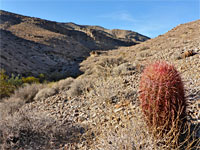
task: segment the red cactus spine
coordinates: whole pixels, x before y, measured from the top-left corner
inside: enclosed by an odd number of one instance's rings
[[[167,124],[167,128],[170,128],[170,124],[178,117],[184,117],[185,115],[186,104],[183,83],[179,74],[172,64],[171,65],[165,62],[155,62],[155,63],[148,66],[147,66],[142,74],[139,89],[140,89],[140,93],[139,97],[141,104],[142,111],[143,111],[148,123],[148,125],[153,126],[159,127],[163,126]]]

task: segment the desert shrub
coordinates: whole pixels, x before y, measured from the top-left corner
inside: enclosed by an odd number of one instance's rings
[[[41,75],[40,73],[38,77],[39,79],[40,84],[41,83],[45,81],[45,75],[41,73]]]
[[[85,72],[85,75],[91,75],[100,77],[107,78],[110,76],[118,74],[117,71],[117,69],[114,70],[116,72],[114,73],[113,74],[113,68],[118,68],[116,67],[122,64],[126,63],[126,61],[121,58],[123,57],[106,57],[101,59],[100,60],[100,61],[96,63],[97,64],[93,66],[95,67],[88,68]],[[122,69],[121,67],[120,69]],[[125,69],[124,67],[123,69]]]
[[[67,95],[71,97],[78,96],[79,96],[85,93],[86,92],[90,91],[93,87],[91,81],[92,80],[86,79],[88,78],[84,79],[78,78],[80,79],[77,79],[73,82],[72,83],[70,86],[70,88],[67,92]]]
[[[1,70],[0,73],[0,99],[2,99],[2,98],[10,96],[14,91],[15,90],[15,86],[8,82],[9,77],[6,75],[4,70]]]
[[[9,79],[8,78],[8,83],[9,83],[15,86],[16,88],[22,85],[23,83],[22,79],[21,79],[20,75],[15,76],[13,73]]]
[[[7,117],[5,116],[12,115],[16,112],[19,111],[20,108],[25,104],[24,101],[20,100],[22,99],[11,97],[13,98],[5,99],[0,103],[0,114],[1,118],[0,119],[3,119]]]
[[[49,116],[44,112],[39,112],[35,109],[23,108],[25,109],[21,110],[13,115],[7,116],[7,118],[3,120],[0,117],[0,145],[1,149],[37,149],[44,150],[49,149],[47,150],[59,149],[63,147],[63,145],[70,143],[77,143],[81,141],[81,138],[84,133],[83,131],[85,131],[85,127],[82,126],[77,124],[71,123],[62,124],[53,118]]]
[[[27,84],[23,87],[20,87],[19,89],[15,91],[14,95],[11,97],[19,98],[26,103],[32,102],[34,99],[34,98],[36,95],[40,90],[41,89],[42,89],[44,85],[38,84]]]
[[[110,76],[111,76],[112,68],[108,67],[102,67],[101,65],[98,65],[94,66],[91,70],[86,72],[89,76],[89,74],[93,74],[94,77],[95,75],[99,77],[103,77],[106,78]]]
[[[146,50],[151,48],[148,46],[144,46],[140,48],[141,51]]]
[[[68,95],[72,97],[81,95],[83,93],[84,89],[84,85],[83,81],[79,80],[77,80],[74,82],[73,83],[71,86],[71,87],[67,93],[68,93]]]
[[[142,52],[138,55],[143,58],[146,57],[152,56],[153,55],[148,52]]]
[[[24,83],[29,83],[30,84],[35,83],[39,83],[39,79],[32,76],[28,76],[30,77],[22,77],[23,84]]]
[[[0,107],[0,114],[12,114],[17,111],[25,104],[33,101],[34,99],[34,98],[40,89],[43,88],[43,85],[39,84],[28,84],[23,87],[21,87],[15,91],[13,95],[11,95],[11,97],[3,99],[3,100]]]
[[[20,87],[21,87],[26,84],[31,84],[35,83],[44,82],[45,80],[45,76],[42,74],[39,75],[39,78],[37,78],[32,76],[26,77],[22,77],[22,79],[20,75],[15,76],[14,73],[13,75],[12,73],[10,78],[8,75],[7,76],[4,70],[1,70],[0,73],[0,99],[11,96],[11,94],[13,94],[15,90],[19,88]]]
[[[54,95],[61,91],[67,90],[71,87],[71,83],[72,83],[74,79],[70,77],[71,78],[64,79],[57,82],[51,82],[47,84],[47,87],[40,90],[35,97],[35,99],[39,100],[40,99],[44,99]]]
[[[113,68],[113,73],[117,75],[119,75],[124,74],[128,72],[127,65],[128,64],[124,63],[118,66]]]
[[[125,75],[129,74],[134,73],[137,71],[138,71],[136,67],[137,64],[123,63],[124,64],[120,64],[120,65],[113,68],[112,70],[112,74],[115,75],[119,75],[117,76],[121,75]]]
[[[35,99],[37,100],[41,99],[45,99],[56,94],[57,92],[58,94],[58,90],[55,88],[47,87],[42,89],[36,94]]]
[[[117,66],[121,64],[127,62],[121,57],[106,57],[102,59],[96,64],[101,66],[104,67],[110,67]]]
[[[55,83],[55,85],[53,87],[59,90],[59,91],[64,90],[68,90],[69,89],[71,84],[74,80],[73,78],[69,77],[70,78],[63,79]]]

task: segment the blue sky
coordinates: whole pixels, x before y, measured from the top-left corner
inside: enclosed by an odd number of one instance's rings
[[[0,0],[0,9],[28,16],[37,17],[44,19],[61,22],[73,22],[78,24],[87,25],[97,25],[102,26],[109,29],[117,29],[115,28],[123,29],[132,30],[150,37],[152,38],[164,33],[168,31],[174,27],[180,24],[200,19],[200,0]]]

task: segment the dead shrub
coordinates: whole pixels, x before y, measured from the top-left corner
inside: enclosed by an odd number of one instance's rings
[[[106,57],[102,59],[95,65],[91,68],[90,68],[85,71],[85,75],[91,75],[99,77],[108,78],[110,76],[115,75],[119,75],[123,72],[124,74],[127,70],[126,65],[126,61],[124,61],[121,57],[117,58],[118,57],[108,58]],[[122,65],[123,64],[125,65]]]
[[[39,91],[35,97],[36,100],[43,99],[45,99],[58,93],[61,91],[67,90],[71,87],[70,86],[74,79],[70,77],[71,78],[64,79],[54,83],[55,82],[48,84],[50,85],[46,85],[49,87],[44,88]]]
[[[136,64],[124,63],[122,64],[120,64],[120,65],[113,68],[112,70],[112,74],[115,75],[119,76],[120,75],[127,75],[132,73],[136,71]]]
[[[4,100],[4,101],[0,103],[0,114],[1,118],[0,119],[2,119],[6,117],[7,115],[11,115],[15,113],[17,110],[18,112],[20,108],[25,104],[24,101],[18,98],[9,98],[9,100]]]
[[[34,99],[34,98],[38,92],[38,91],[44,87],[44,85],[40,84],[29,84],[25,85],[24,87],[22,87],[15,91],[15,92],[13,96],[10,97],[14,98],[18,98],[25,102],[26,103],[32,102]]]
[[[55,88],[53,88],[47,87],[42,89],[36,94],[35,99],[36,100],[40,100],[45,99],[58,93],[58,90]]]
[[[126,74],[128,71],[127,64],[124,63],[120,65],[113,68],[113,74],[115,75],[119,75]]]
[[[140,48],[140,51],[146,50],[151,48],[148,46],[144,46]]]
[[[14,116],[9,116],[8,115],[6,119],[0,121],[0,145],[1,149],[27,149],[44,150],[49,149],[47,150],[52,150],[62,148],[65,144],[70,143],[77,143],[81,141],[81,136],[85,133],[86,129],[84,127],[71,122],[67,124],[62,124],[52,118],[45,113],[39,112],[38,113],[36,109],[30,109],[26,108],[23,110],[21,110],[13,115]]]
[[[96,64],[101,66],[104,67],[110,67],[110,68],[114,66],[117,66],[121,64],[127,62],[121,57],[107,57],[103,58]]]
[[[138,55],[143,58],[152,56],[153,55],[148,52],[142,52]]]
[[[0,114],[2,118],[8,114],[12,115],[13,114],[21,108],[24,104],[32,102],[34,99],[34,98],[38,92],[43,86],[44,85],[38,84],[28,84],[24,87],[21,87],[17,90],[15,92],[10,98],[4,99],[3,100],[0,104]]]
[[[71,97],[79,96],[89,91],[93,88],[91,81],[92,80],[86,79],[88,78],[84,79],[78,78],[80,79],[76,79],[71,85],[70,88],[67,92],[67,95]]]
[[[74,80],[74,79],[70,77],[65,79],[64,79],[57,82],[55,84],[53,87],[59,90],[59,91],[64,90],[68,90],[69,89],[71,84]]]

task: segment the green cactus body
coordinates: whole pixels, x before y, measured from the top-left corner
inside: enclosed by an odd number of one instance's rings
[[[178,117],[184,117],[185,115],[186,104],[183,83],[179,74],[176,69],[172,65],[168,64],[165,62],[155,62],[155,63],[148,66],[146,68],[142,74],[139,89],[140,87],[140,94],[139,98],[141,103],[142,112],[143,111],[148,123],[148,125],[153,126],[159,127],[167,124],[167,128],[170,128],[170,124]]]

